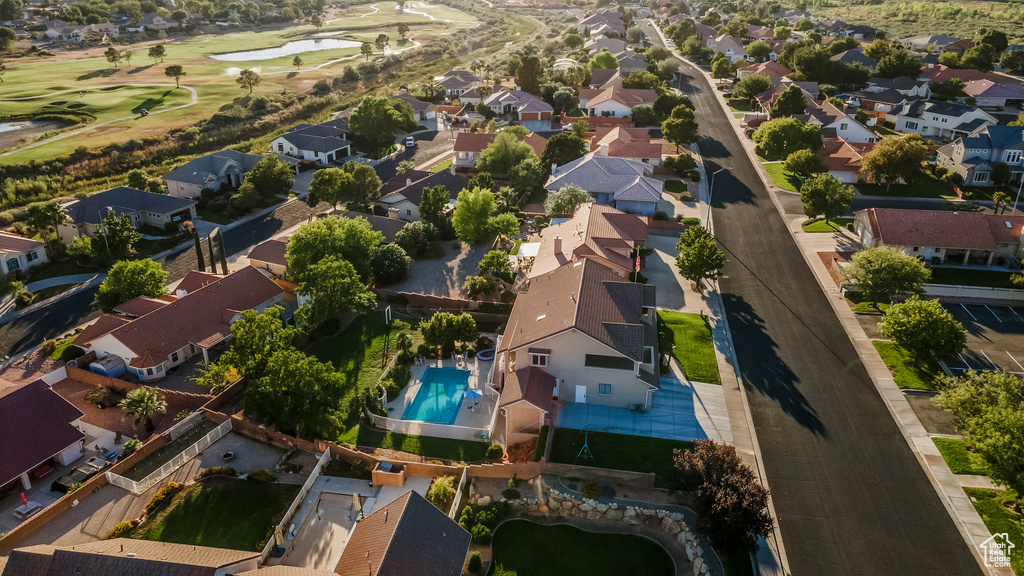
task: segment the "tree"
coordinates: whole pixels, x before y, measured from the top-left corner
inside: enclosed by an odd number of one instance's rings
[[[683,105],[678,105],[672,111],[670,117],[662,123],[662,128],[663,136],[668,142],[676,145],[677,154],[681,145],[688,145],[697,142],[699,138],[698,127],[693,108]]]
[[[520,231],[520,223],[518,217],[514,214],[510,212],[505,212],[494,216],[490,219],[489,224],[491,231],[501,238],[511,238],[519,235]]]
[[[304,62],[302,58],[298,55],[295,55],[292,61],[292,65],[296,67],[297,70],[302,66]]]
[[[1011,178],[1011,171],[1008,164],[1004,162],[995,163],[992,168],[991,177],[992,182],[998,186],[1004,186],[1008,184]]]
[[[383,285],[395,283],[405,278],[408,272],[410,259],[405,250],[395,243],[378,245],[371,253],[370,261],[374,279],[377,285]]]
[[[995,61],[1000,57],[991,46],[983,44],[979,44],[964,52],[959,64],[963,68],[975,69],[987,72],[992,71]]]
[[[1024,51],[1020,50],[1006,51],[999,60],[999,66],[1009,72],[1018,75],[1024,74]]]
[[[241,71],[236,79],[236,83],[242,87],[247,88],[250,95],[254,88],[262,82],[262,78],[258,73],[251,69],[245,69]]]
[[[578,49],[584,45],[585,41],[580,35],[576,34],[566,34],[562,39],[563,45],[567,47],[569,50],[574,51]]]
[[[791,29],[785,26],[779,26],[774,29],[774,39],[784,41],[790,38],[791,34]]]
[[[923,293],[922,285],[930,279],[931,273],[918,258],[909,255],[899,250],[882,247],[864,249],[854,254],[849,265],[844,272],[847,278],[855,282],[860,296],[876,305],[880,301],[890,301],[895,297],[902,295]]]
[[[585,140],[587,132],[589,131],[589,122],[585,120],[577,120],[572,123],[572,134],[576,136],[581,139]]]
[[[463,189],[458,196],[452,218],[452,224],[456,234],[459,239],[469,244],[475,244],[483,241],[490,232],[489,220],[496,210],[494,194],[488,191],[479,189]]]
[[[91,238],[83,235],[76,238],[67,246],[67,253],[81,263],[89,258],[93,256],[93,247]]]
[[[538,94],[543,78],[543,69],[539,58],[533,54],[522,58],[520,64],[513,73],[510,67],[510,74],[514,74],[516,83],[522,90],[531,94]],[[510,58],[506,63],[509,64],[514,60]]]
[[[662,87],[662,83],[660,79],[652,73],[647,71],[634,71],[629,73],[628,77],[622,82],[622,87],[630,89],[644,89],[657,90]]]
[[[823,144],[821,130],[816,125],[802,123],[798,120],[790,118],[780,118],[770,120],[764,123],[756,130],[752,136],[758,154],[770,160],[777,160],[786,158],[795,151],[804,149],[815,151],[820,150]]]
[[[319,14],[315,14],[311,16],[310,20],[311,26],[312,24],[317,32],[322,28],[325,23],[323,17]]]
[[[379,190],[382,184],[374,168],[366,164],[350,161],[342,165],[341,169],[349,178],[343,178],[341,192],[339,198],[340,200],[355,204],[363,208],[368,207],[369,203],[379,197]]]
[[[645,36],[642,30],[638,27],[633,26],[626,30],[626,37],[627,43],[632,44],[639,44],[644,40]]]
[[[126,417],[132,420],[134,426],[143,425],[146,432],[152,432],[155,428],[152,417],[157,414],[166,412],[167,404],[162,394],[153,388],[141,387],[128,392],[125,398],[119,405],[123,410]]]
[[[454,350],[456,342],[475,342],[479,335],[475,321],[471,315],[464,313],[457,315],[446,312],[437,312],[428,320],[420,323],[420,331],[423,336],[425,345],[435,348],[440,348],[446,352]]]
[[[166,55],[166,49],[163,44],[159,44],[153,46],[149,48],[148,53],[148,57],[154,59],[154,65],[162,61]]]
[[[587,191],[575,185],[569,185],[549,193],[545,201],[545,212],[548,217],[571,217],[574,213],[580,204],[591,201],[591,197]]]
[[[991,48],[996,55],[1001,54],[1006,51],[1009,45],[1008,37],[1004,32],[997,30],[982,30],[978,38],[977,44],[986,46]]]
[[[0,83],[4,83],[3,76],[6,71],[6,65],[1,59],[0,62]]]
[[[809,31],[813,29],[813,23],[809,18],[804,18],[797,22],[795,26],[795,30],[803,32]]]
[[[102,261],[109,259],[122,260],[135,256],[134,246],[142,237],[127,215],[120,215],[112,210],[107,212],[104,218],[100,223],[96,233],[104,238],[102,243],[97,242],[93,243],[96,259]],[[102,248],[105,252],[99,252]]]
[[[226,250],[222,231],[218,228],[216,233],[218,244],[220,262],[223,276],[227,276],[229,272],[228,267]]]
[[[854,195],[853,187],[845,185],[830,174],[826,173],[809,179],[803,183],[800,189],[804,213],[810,218],[816,218],[819,214],[824,216],[826,224],[845,213],[849,207]]]
[[[287,162],[275,155],[268,155],[257,162],[251,171],[245,175],[244,182],[251,184],[261,197],[268,198],[286,196],[294,184],[294,168]]]
[[[383,53],[388,45],[389,43],[389,38],[387,34],[381,33],[376,38],[374,44],[377,49]]]
[[[114,65],[116,69],[117,63],[123,58],[122,54],[115,46],[110,46],[104,53],[106,60]]]
[[[892,339],[899,346],[914,354],[914,367],[918,366],[921,353],[930,353],[938,360],[944,360],[962,351],[966,344],[966,331],[960,323],[935,300],[921,300],[915,295],[904,302],[892,305],[885,313],[879,327],[879,334],[883,337]]]
[[[421,256],[426,253],[439,238],[439,233],[437,227],[429,222],[422,220],[409,223],[396,233],[394,243],[403,248],[405,252],[415,258]],[[423,216],[421,211],[421,220]]]
[[[568,112],[576,108],[575,93],[571,88],[562,88],[555,92],[552,97],[552,103],[555,113],[561,113]]]
[[[592,58],[590,62],[591,70],[598,69],[615,69],[619,67],[618,59],[606,49],[604,49]]]
[[[191,221],[186,221],[183,225],[183,229],[193,237],[194,246],[197,260],[197,268],[200,272],[205,270],[205,260],[202,245],[202,241],[198,230]]]
[[[886,78],[896,78],[902,76],[907,76],[913,78],[919,78],[923,66],[921,61],[912,54],[902,49],[892,50],[885,56],[877,61],[876,72],[878,76]]]
[[[293,343],[299,332],[296,328],[285,325],[281,318],[283,310],[280,306],[273,306],[260,313],[254,310],[243,311],[239,319],[232,323],[230,328],[231,336],[229,349],[218,359],[217,363],[233,367],[251,382],[264,376],[270,358],[279,351],[292,349]]]
[[[785,170],[806,178],[815,174],[819,174],[828,171],[824,164],[815,152],[805,149],[796,151],[787,156],[785,163]],[[815,214],[820,214],[820,211]]]
[[[424,188],[418,208],[421,219],[433,225],[439,231],[442,227],[442,222],[445,213],[451,203],[451,198],[450,193],[444,185],[435,186]]]
[[[994,208],[994,212],[998,214],[1001,213],[1005,213],[1005,210],[1010,201],[1011,197],[1006,193],[1001,191],[997,191],[993,194]],[[1000,206],[1002,210],[1000,213]]]
[[[265,376],[255,380],[250,380],[244,392],[244,405],[246,414],[265,425],[306,438],[323,438],[336,437],[341,430],[341,423],[349,416],[344,409],[339,410],[345,388],[345,377],[330,364],[322,362],[293,348],[284,348],[267,357]]]
[[[140,169],[132,169],[127,175],[127,186],[133,188],[140,190],[144,190],[146,188],[148,181],[148,177],[145,172]]]
[[[182,66],[180,65],[171,65],[165,68],[165,76],[169,77],[174,78],[176,84],[176,88],[180,88],[180,78],[187,75]]]
[[[928,160],[930,153],[920,134],[915,133],[897,137],[884,138],[875,144],[874,148],[865,154],[862,159],[862,172],[866,173],[871,181],[877,183],[885,183],[887,192],[893,183],[900,180],[909,181],[920,173],[923,163]]]
[[[405,23],[399,23],[397,26],[397,31],[403,41],[406,37],[406,35],[410,30],[409,26]]]
[[[511,260],[506,252],[498,250],[491,250],[482,258],[478,266],[481,272],[487,273],[493,275],[501,273],[508,273],[511,269]]]
[[[1020,112],[1016,120],[1012,121],[1007,125],[1011,126],[1024,126],[1024,112]]]
[[[770,118],[774,119],[803,114],[805,112],[807,101],[803,91],[799,86],[793,85],[788,88],[780,94],[772,104],[770,110]]]
[[[26,217],[26,221],[29,226],[41,232],[44,241],[53,255],[53,247],[51,243],[50,230],[56,231],[56,228],[67,219],[67,212],[63,205],[55,201],[40,203],[30,205],[27,211]]]
[[[315,220],[302,226],[290,237],[286,251],[289,275],[297,282],[301,284],[306,280],[306,272],[329,257],[334,257],[350,262],[364,282],[371,274],[370,257],[372,250],[384,242],[382,233],[374,230],[368,221],[361,217],[353,218],[329,217]]]
[[[965,441],[988,463],[989,475],[997,484],[1005,485],[1016,493],[1015,508],[1020,512],[1021,494],[1024,494],[1024,451],[1020,450],[1024,442],[1024,401],[1020,393],[1021,381],[1018,376],[1008,373],[971,371],[957,378],[943,376],[938,382],[939,395],[932,401],[941,408],[956,417],[957,430],[963,434]]]
[[[669,93],[665,93],[657,97],[653,106],[656,113],[660,116],[669,116],[676,107],[682,105],[693,109],[694,107],[692,103],[688,97]]]
[[[747,46],[746,50],[749,55],[754,58],[756,62],[763,62],[768,58],[772,48],[770,45],[762,40],[756,40]]]
[[[414,112],[408,103],[383,97],[367,96],[360,103],[352,113],[350,119],[349,129],[355,137],[373,147],[384,147],[393,142],[394,134],[400,130],[410,131],[415,130],[416,124]]]
[[[549,138],[540,157],[540,166],[548,170],[553,165],[561,166],[573,161],[583,156],[588,152],[585,141],[581,138],[571,133],[558,133]]]
[[[351,311],[367,312],[374,306],[376,299],[374,294],[368,291],[352,263],[333,254],[329,254],[303,270],[300,277],[299,288],[300,293],[310,298],[296,311],[296,318],[301,325],[308,327],[316,326],[326,320]],[[371,261],[367,255],[367,262]],[[291,248],[289,241],[289,254]]]
[[[480,153],[477,163],[477,169],[496,174],[508,174],[512,168],[530,158],[537,159],[537,155],[532,146],[521,140],[514,134],[502,131],[498,133],[493,141]]]
[[[96,304],[103,312],[110,312],[116,307],[135,298],[142,296],[153,298],[159,298],[166,293],[165,287],[168,275],[156,261],[146,259],[144,260],[123,260],[114,264],[109,271],[107,278],[100,284],[96,297]]]
[[[712,62],[712,74],[713,78],[717,79],[730,78],[734,73],[734,69],[728,58],[721,58]]]
[[[322,168],[314,173],[305,201],[308,206],[315,207],[322,202],[330,203],[332,208],[336,208],[341,197],[343,188],[349,187],[352,176],[339,168]]]
[[[16,32],[12,28],[0,26],[0,50],[8,53],[13,52],[17,38]]]
[[[676,247],[679,252],[676,259],[677,267],[683,277],[696,283],[698,290],[703,292],[702,283],[704,279],[716,280],[721,275],[721,270],[724,265],[724,253],[719,249],[713,236],[701,225],[689,226],[682,234]]]
[[[365,56],[365,61],[369,62],[368,61],[369,57],[373,54],[373,45],[369,42],[363,42],[360,47],[360,54]]]
[[[131,59],[133,55],[133,51],[129,49],[127,49],[122,52],[122,59],[125,60],[128,66],[131,66]]]
[[[178,22],[180,28],[183,24],[188,18],[188,14],[185,10],[178,10],[172,11],[171,18]]]

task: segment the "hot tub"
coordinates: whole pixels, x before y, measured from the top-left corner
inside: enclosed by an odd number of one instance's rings
[[[476,355],[477,359],[485,361],[490,361],[494,360],[495,356],[495,349],[491,348],[493,349],[488,349],[479,351]]]

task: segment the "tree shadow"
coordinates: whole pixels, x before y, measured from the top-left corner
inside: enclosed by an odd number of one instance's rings
[[[105,78],[114,75],[120,70],[116,68],[105,68],[78,76],[75,80],[81,81],[93,79],[98,78]]]
[[[298,76],[299,72],[297,71],[291,71],[285,76],[289,79],[291,79],[297,76]]]
[[[127,74],[135,74],[146,71],[153,67],[155,64],[148,64],[150,65],[139,66],[127,71]]]

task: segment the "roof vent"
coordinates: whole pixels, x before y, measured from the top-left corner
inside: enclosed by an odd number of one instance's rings
[[[126,557],[130,558],[134,558],[137,557],[137,554],[133,552],[130,552],[126,554]]]
[[[1009,229],[1013,227],[1012,226],[1011,222],[1007,221],[1004,221],[1004,223],[1005,227]]]

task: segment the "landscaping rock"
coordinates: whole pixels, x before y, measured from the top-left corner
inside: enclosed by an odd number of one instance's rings
[[[698,557],[702,557],[704,552],[700,545],[696,545],[695,553]]]
[[[597,512],[603,513],[607,512],[609,510],[609,506],[605,504],[601,503],[596,503],[594,507]]]
[[[686,547],[686,555],[691,562],[694,558],[695,554],[695,548],[692,542],[690,542]]]
[[[684,517],[681,513],[674,512],[669,514],[669,517],[673,520],[677,521],[678,522],[682,522]]]
[[[657,511],[649,509],[638,509],[638,512],[643,515],[651,517],[656,515]]]
[[[625,517],[623,511],[615,509],[610,509],[605,513],[605,517],[610,520],[621,520]]]
[[[701,568],[703,565],[703,559],[699,557],[693,561],[693,572],[694,576],[699,576],[701,573]]]
[[[589,520],[595,520],[599,519],[603,517],[602,513],[601,513],[596,510],[592,510],[588,512],[587,511],[586,518]]]
[[[637,510],[632,507],[627,507],[625,511],[624,512],[624,517],[635,517],[636,515],[636,511]]]
[[[572,500],[566,500],[561,503],[561,507],[564,509],[571,509],[575,506]]]
[[[655,511],[658,518],[661,519],[665,517],[668,513],[667,511],[659,509]]]
[[[486,495],[482,496],[480,496],[477,500],[477,505],[482,506],[488,506],[491,502],[491,497]]]
[[[687,532],[683,531],[682,531],[681,532],[677,534],[677,541],[684,546],[688,545],[689,540],[687,538]]]
[[[661,525],[661,529],[665,532],[673,536],[682,532],[682,528],[678,522],[670,517],[667,516],[662,519]]]
[[[642,522],[638,517],[634,516],[628,516],[624,518],[624,523],[634,526],[640,525]]]
[[[580,507],[581,511],[588,512],[594,510],[595,508],[593,505],[585,502]]]

